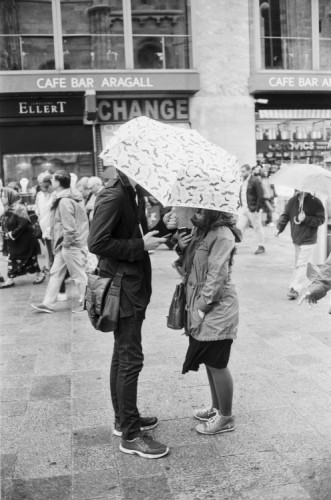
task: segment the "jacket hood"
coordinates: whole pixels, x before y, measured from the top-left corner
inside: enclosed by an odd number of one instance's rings
[[[56,197],[57,199],[66,198],[72,199],[77,202],[79,202],[83,200],[83,198],[81,194],[78,190],[72,188],[68,188],[63,190],[58,193],[57,193]]]

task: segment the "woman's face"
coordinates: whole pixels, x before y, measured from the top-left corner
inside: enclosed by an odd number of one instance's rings
[[[196,220],[200,220],[203,219],[204,214],[204,210],[200,208],[194,208],[194,215],[196,219]]]

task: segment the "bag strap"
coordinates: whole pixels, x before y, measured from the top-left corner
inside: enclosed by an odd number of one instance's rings
[[[113,278],[112,282],[112,286],[117,286],[118,288],[121,284],[122,279],[127,267],[126,261],[125,263],[124,261],[120,263],[114,278]]]

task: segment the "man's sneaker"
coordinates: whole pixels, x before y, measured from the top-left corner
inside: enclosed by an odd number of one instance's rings
[[[296,300],[298,298],[299,294],[297,291],[292,288],[291,288],[287,294],[287,298],[290,300]]]
[[[265,252],[265,247],[263,246],[259,246],[258,249],[253,253],[257,255],[258,254],[266,253]]]
[[[153,429],[159,424],[158,418],[156,417],[140,417],[140,429],[141,431],[145,431]],[[113,434],[116,436],[120,437],[122,436],[122,432],[120,428],[120,424],[117,422],[115,422],[114,427]]]
[[[58,293],[57,297],[57,301],[61,302],[63,301],[67,301],[68,299],[67,294],[65,293]]]
[[[215,416],[217,414],[217,410],[209,407],[210,408],[206,408],[195,410],[193,413],[194,418],[195,418],[202,421],[207,421],[211,418]]]
[[[42,303],[38,304],[31,304],[31,307],[39,311],[39,312],[48,313],[50,314],[54,312],[54,309],[51,308],[47,306]]]
[[[229,417],[223,416],[217,413],[214,417],[203,423],[196,426],[196,431],[201,434],[205,434],[212,435],[220,433],[229,432],[233,431],[235,428],[235,423],[233,415]]]
[[[132,440],[124,440],[122,437],[121,443],[119,447],[120,451],[129,454],[137,454],[143,458],[147,458],[154,459],[162,457],[168,454],[169,450],[167,446],[156,441],[150,436],[141,432],[137,437]]]
[[[72,309],[72,313],[74,313],[78,314],[86,312],[86,311],[83,304],[81,304],[76,308]]]

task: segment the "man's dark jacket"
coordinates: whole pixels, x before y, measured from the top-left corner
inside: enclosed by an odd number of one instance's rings
[[[262,183],[258,176],[253,175],[248,178],[247,187],[247,194],[246,192],[247,200],[247,205],[250,212],[258,212],[264,205],[264,193]],[[242,186],[240,189],[240,204],[242,207],[242,198],[241,200],[242,192],[241,194]]]
[[[137,318],[144,318],[146,308],[150,300],[151,292],[151,266],[149,254],[144,249],[144,243],[139,225],[143,227],[143,233],[148,232],[142,202],[138,208],[135,198],[136,193],[125,176],[121,174],[117,178],[110,181],[98,195],[96,201],[88,239],[88,246],[90,251],[99,257],[99,274],[103,277],[114,277],[121,261],[126,263],[126,269],[122,281],[122,287],[120,305],[120,317],[127,317],[133,315]],[[161,220],[152,230],[159,230],[157,237],[170,233]]]
[[[280,217],[277,224],[277,228],[280,234],[284,230],[288,222],[290,221],[291,231],[291,236],[294,244],[300,246],[314,244],[317,242],[317,235],[318,227],[325,222],[325,211],[322,202],[317,198],[308,193],[305,196],[303,204],[303,211],[306,216],[301,224],[297,224],[293,221],[297,216],[299,212],[299,197],[296,195],[289,199],[284,212]]]

